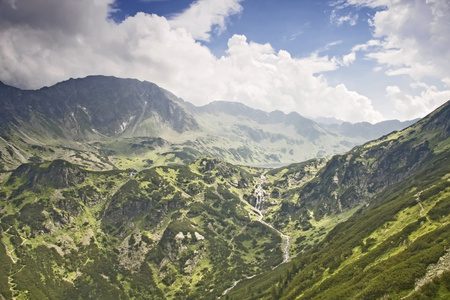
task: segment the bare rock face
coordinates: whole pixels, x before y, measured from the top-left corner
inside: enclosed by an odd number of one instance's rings
[[[151,248],[151,244],[149,244],[146,240],[142,238],[142,234],[138,231],[125,238],[122,242],[118,247],[119,255],[119,262],[122,267],[133,272],[138,272],[141,266],[145,259],[146,255]]]

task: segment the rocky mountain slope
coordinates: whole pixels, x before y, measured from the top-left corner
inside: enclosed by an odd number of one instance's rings
[[[268,113],[250,108],[238,103],[215,102],[203,107],[195,107],[154,84],[136,80],[99,76],[92,76],[80,79],[72,79],[38,90],[23,90],[0,84],[0,137],[1,169],[13,170],[22,163],[46,160],[63,159],[96,170],[133,168],[142,169],[157,165],[166,165],[172,163],[188,163],[202,156],[218,157],[229,162],[255,166],[270,165],[283,165],[317,157],[326,157],[347,151],[354,146],[411,124],[392,121],[372,125],[367,123],[332,125],[318,124],[295,113],[287,114],[277,111]]]
[[[284,255],[280,245],[281,237],[273,228],[258,221],[259,216],[244,199],[250,197],[255,179],[261,170],[233,166],[219,160],[203,158],[190,165],[174,167],[155,167],[136,174],[124,171],[92,172],[58,159],[50,163],[26,164],[13,171],[2,185],[1,220],[1,253],[3,265],[0,274],[0,293],[6,299],[25,297],[45,299],[106,298],[112,299],[147,298],[157,299],[214,298],[219,296],[237,279],[267,271],[281,263]]]
[[[194,119],[180,107],[175,96],[151,83],[134,80],[100,76],[93,76],[81,79],[72,79],[38,90],[21,90],[3,85],[1,89],[2,111],[1,117],[3,130],[19,126],[28,130],[47,129],[41,131],[49,135],[82,140],[88,140],[93,135],[105,136],[132,135],[141,136],[158,134],[161,127],[166,126],[177,132],[181,132],[199,128]],[[144,126],[144,119],[149,126]]]
[[[288,199],[294,196],[296,205],[287,210],[274,206],[272,215],[278,218],[277,226],[286,232],[297,224],[304,226],[308,216],[300,215],[305,208],[309,213],[309,223],[314,224],[359,207],[351,218],[336,225],[313,244],[308,244],[309,250],[304,251],[307,240],[310,236],[306,232],[297,238],[298,246],[292,245],[301,254],[282,270],[265,274],[238,285],[229,295],[230,299],[419,299],[445,299],[450,293],[450,265],[448,261],[448,251],[450,243],[450,168],[448,162],[450,155],[450,101],[419,122],[400,132],[393,133],[354,149],[346,154],[334,156],[316,174],[313,179],[300,183],[307,170],[304,165],[299,168],[282,169],[270,171],[280,184],[272,189]],[[325,232],[328,224],[323,224]],[[292,186],[297,181],[300,185]]]
[[[334,299],[338,298],[385,299],[444,297],[450,294],[448,261],[449,235],[450,166],[447,161],[450,156],[450,102],[424,119],[402,131],[393,133],[328,159],[319,158],[276,169],[264,169],[232,165],[220,159],[203,157],[184,165],[151,167],[140,171],[132,170],[93,171],[63,160],[56,160],[23,164],[14,170],[1,172],[0,211],[1,238],[0,293],[3,298],[70,299],[100,298],[117,299],[215,299],[220,297],[231,299]],[[151,147],[165,147],[163,140],[153,139]]]

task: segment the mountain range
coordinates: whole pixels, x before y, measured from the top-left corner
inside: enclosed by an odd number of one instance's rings
[[[237,103],[217,102],[198,108],[149,83],[97,76],[69,81],[36,91],[23,91],[7,86],[0,86],[2,147],[0,181],[0,295],[5,299],[377,299],[447,299],[450,291],[450,102],[404,129],[387,133],[396,122],[327,125],[314,122],[294,113],[262,112]],[[262,163],[275,164],[275,159],[263,160],[264,155],[275,155],[284,165],[293,148],[293,159],[304,146],[314,147],[313,155],[288,165],[275,168],[251,166]],[[342,141],[339,147],[328,147],[330,141]],[[236,165],[226,159],[231,157],[243,164]],[[249,151],[233,151],[246,146]]]
[[[172,163],[188,163],[202,156],[218,157],[232,163],[254,166],[280,166],[317,157],[326,157],[347,151],[355,146],[393,131],[403,129],[414,122],[387,121],[375,124],[365,123],[332,125],[320,124],[294,113],[287,114],[277,111],[269,113],[234,102],[217,101],[201,107],[194,106],[152,83],[135,80],[101,76],[91,76],[80,79],[73,79],[37,90],[22,90],[0,83],[0,104],[2,108],[0,115],[0,150],[2,154],[3,169],[13,169],[28,161],[63,159],[97,170],[130,168],[139,169]]]

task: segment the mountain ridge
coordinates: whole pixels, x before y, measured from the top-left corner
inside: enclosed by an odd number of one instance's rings
[[[266,112],[233,102],[217,101],[201,107],[196,107],[152,83],[105,76],[91,76],[84,78],[72,79],[37,90],[22,90],[4,85],[0,87],[0,102],[4,108],[0,113],[1,150],[4,169],[13,169],[22,163],[35,160],[50,160],[60,158],[76,163],[88,164],[90,168],[100,170],[106,168],[130,168],[141,169],[152,165],[190,162],[203,155],[217,157],[233,163],[249,165],[284,165],[316,157],[324,157],[344,152],[363,142],[411,124],[411,122],[402,123],[390,122],[387,126],[362,124],[331,126],[317,123],[296,113],[285,114],[279,111]],[[164,146],[151,146],[156,137],[165,140]]]

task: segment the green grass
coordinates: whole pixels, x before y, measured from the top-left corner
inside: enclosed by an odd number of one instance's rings
[[[187,165],[162,166],[157,164],[177,163],[200,154],[195,145],[173,145],[151,140],[124,140],[116,145],[95,144],[100,148],[114,147],[114,154],[121,169],[130,168],[140,170],[132,179],[126,171],[94,172],[60,162],[45,162],[15,174],[16,180],[2,182],[2,191],[8,200],[1,205],[2,240],[8,250],[24,267],[21,275],[15,277],[15,293],[22,298],[27,291],[36,297],[75,298],[107,296],[113,298],[216,298],[237,280],[245,279],[229,293],[229,297],[247,299],[338,297],[377,298],[383,289],[396,296],[404,296],[414,288],[414,280],[442,255],[442,245],[448,242],[447,230],[449,223],[447,199],[450,195],[445,147],[438,155],[432,156],[403,183],[390,187],[374,198],[325,210],[325,205],[337,205],[336,196],[343,201],[356,195],[357,188],[339,186],[328,195],[333,202],[308,204],[304,196],[309,184],[324,184],[344,167],[352,172],[360,165],[371,171],[376,161],[369,152],[394,147],[397,138],[406,138],[410,132],[394,134],[378,144],[355,149],[352,155],[310,161],[272,170],[235,166],[214,158],[202,157]],[[256,182],[265,170],[267,179],[263,186],[268,196],[264,205],[264,220],[291,237],[290,251],[292,261],[271,270],[283,260],[282,241],[279,233],[260,222],[251,205]],[[63,185],[45,184],[44,175],[59,168],[68,176]],[[74,150],[74,159],[86,159],[87,168],[106,161]],[[250,146],[245,149],[228,144],[227,149],[235,148],[234,154],[251,159],[248,155],[258,150]],[[5,280],[14,270],[3,270],[0,279],[2,290],[6,290]],[[338,163],[344,163],[329,172],[322,167]],[[444,282],[432,291],[446,294]],[[181,240],[175,238],[179,232],[192,237]],[[152,169],[143,169],[147,159],[152,161]],[[394,275],[399,277],[396,288],[391,282]],[[204,241],[194,238],[196,232],[204,236]],[[343,180],[343,174],[338,174],[339,183]],[[416,201],[419,192],[421,203]],[[409,164],[403,161],[403,169]]]

